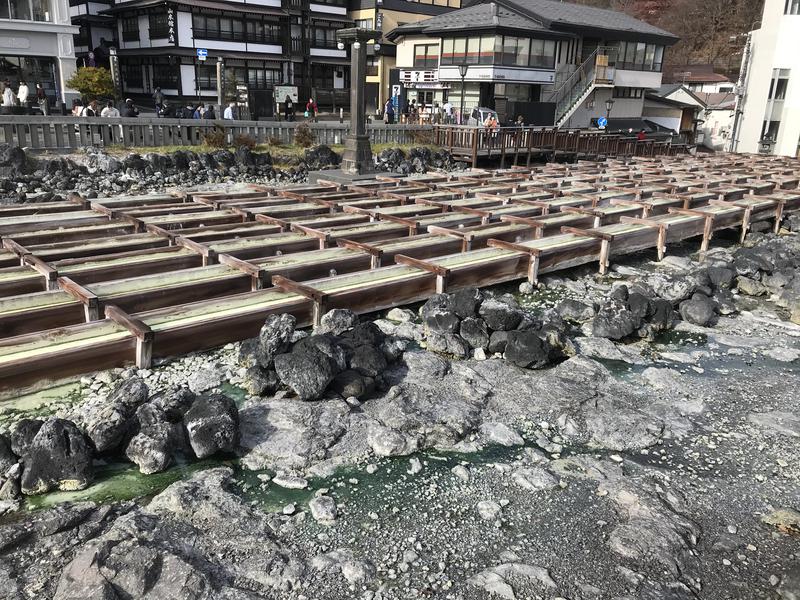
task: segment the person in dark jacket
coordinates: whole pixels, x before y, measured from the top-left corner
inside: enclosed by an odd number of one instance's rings
[[[160,116],[161,111],[164,101],[164,95],[162,92],[160,87],[156,87],[154,93],[152,94],[152,98],[154,102],[155,111],[157,116]]]
[[[287,94],[284,104],[285,118],[286,121],[295,121],[295,112],[293,102],[290,96]]]
[[[135,106],[132,99],[126,99],[125,103],[120,111],[120,116],[130,118],[139,116],[139,110]]]
[[[214,105],[209,105],[203,115],[203,119],[210,120],[216,120],[216,116],[214,108]]]

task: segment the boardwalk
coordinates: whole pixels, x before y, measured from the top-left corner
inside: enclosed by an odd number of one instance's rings
[[[777,231],[784,214],[800,210],[800,168],[795,160],[757,156],[718,155],[703,157],[663,157],[469,171],[456,174],[434,173],[410,179],[386,175],[343,188],[331,183],[283,188],[255,187],[239,194],[208,192],[88,199],[73,195],[65,201],[0,206],[0,395],[92,370],[135,364],[145,368],[155,358],[201,350],[254,336],[269,314],[291,313],[301,326],[314,324],[327,309],[346,308],[365,313],[420,301],[434,293],[523,279],[536,282],[541,274],[593,262],[603,274],[616,256],[647,249],[662,258],[672,243],[698,237],[701,254],[706,251],[716,230],[737,228],[743,236],[753,222],[768,221]]]

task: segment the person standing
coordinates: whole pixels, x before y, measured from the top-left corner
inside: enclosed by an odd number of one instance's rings
[[[287,94],[284,104],[284,108],[285,120],[288,122],[293,122],[295,119],[294,109],[293,102],[289,94]]]
[[[387,100],[384,109],[384,122],[387,124],[394,124],[394,118],[395,114],[394,109],[394,104],[391,98]]]
[[[310,98],[306,105],[305,112],[305,118],[312,118],[313,122],[317,122],[318,106],[314,99]]]
[[[644,129],[642,129],[638,132],[636,137],[637,141],[645,141],[646,139],[646,133]]]
[[[120,111],[114,106],[113,101],[109,100],[106,105],[101,111],[100,116],[106,118],[115,118],[120,117]]]
[[[81,112],[80,116],[85,117],[98,117],[98,110],[97,101],[94,99],[89,102],[89,105],[84,106]]]
[[[164,99],[164,95],[162,92],[160,87],[156,87],[154,93],[152,94],[152,98],[154,101],[155,111],[158,117],[160,116],[161,110],[163,106]]]
[[[135,106],[132,99],[128,98],[125,102],[125,104],[120,112],[122,117],[129,118],[134,118],[139,116],[139,111]]]
[[[203,119],[206,120],[216,120],[216,116],[215,112],[214,105],[209,105],[209,107],[207,108],[203,114]]]
[[[29,88],[25,81],[20,81],[17,94],[19,104],[23,109],[27,115],[28,109],[28,100],[30,93]]]
[[[451,124],[453,121],[452,105],[448,99],[443,106],[445,121],[446,124]]]
[[[234,111],[235,107],[235,103],[231,102],[224,110],[223,115],[223,119],[228,120],[235,120],[235,115]]]
[[[44,116],[49,116],[49,101],[47,97],[46,93],[41,83],[36,83],[36,95],[37,103],[41,111]]]
[[[11,114],[13,106],[16,104],[16,95],[12,89],[11,84],[9,80],[5,80],[4,85],[4,89],[2,95],[2,110],[3,114]]]
[[[192,118],[198,120],[203,118],[203,115],[205,111],[205,108],[203,103],[198,104],[198,105],[193,112]]]

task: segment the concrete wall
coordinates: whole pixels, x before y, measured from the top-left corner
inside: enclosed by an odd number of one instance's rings
[[[711,149],[720,151],[725,150],[731,136],[734,116],[734,110],[730,109],[728,110],[707,110],[702,112],[700,118],[705,119],[702,127],[702,131],[704,135],[703,145]]]
[[[592,119],[607,116],[606,101],[612,97],[612,88],[597,88],[592,95],[577,108],[564,127],[569,128],[589,128]],[[613,118],[642,118],[643,99],[615,98],[610,117]]]
[[[768,99],[770,84],[774,69],[790,69],[789,83],[780,116],[781,123],[773,153],[792,157],[797,154],[800,131],[800,15],[783,15],[785,0],[766,0],[760,29],[752,32],[752,54],[746,85],[746,93],[742,107],[742,120],[738,137],[737,152],[759,152],[764,119],[771,113]]]

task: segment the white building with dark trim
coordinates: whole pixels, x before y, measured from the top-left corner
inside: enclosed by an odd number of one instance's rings
[[[608,117],[612,126],[615,119],[641,121],[645,90],[661,87],[665,49],[679,40],[670,33],[620,12],[551,0],[496,0],[492,2],[481,2],[422,21],[399,26],[387,36],[397,44],[397,64],[405,98],[429,105],[448,101],[460,109],[463,71],[464,113],[477,106],[494,108],[504,123],[521,115],[526,123],[567,127],[589,127],[600,118]]]
[[[33,96],[36,82],[41,83],[45,89],[52,106],[64,102],[68,104],[77,94],[66,88],[66,82],[75,71],[75,58],[73,37],[79,29],[71,24],[68,0],[0,0],[0,81],[10,80],[12,88],[16,91],[21,80],[26,81]]]

